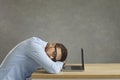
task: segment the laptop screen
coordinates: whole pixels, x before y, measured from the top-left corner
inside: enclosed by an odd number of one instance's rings
[[[81,50],[81,54],[80,52],[81,56],[81,64],[77,64],[65,65],[63,68],[63,70],[73,70],[71,71],[76,70],[84,70],[85,69],[84,66],[84,52],[82,47]]]

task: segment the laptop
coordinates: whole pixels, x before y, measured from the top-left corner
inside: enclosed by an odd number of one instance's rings
[[[66,65],[68,64],[64,65],[62,72],[63,71],[84,71],[85,70],[84,65],[84,52],[82,47],[81,49],[81,54],[80,52],[81,56],[81,64],[70,64]]]

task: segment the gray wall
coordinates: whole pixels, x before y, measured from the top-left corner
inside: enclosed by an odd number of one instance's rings
[[[88,63],[103,63],[120,62],[120,9],[120,0],[0,0],[0,64],[9,51],[11,49],[18,43],[23,40],[33,36],[37,36],[42,38],[44,40],[51,42],[55,41],[56,42],[62,42],[68,48],[69,54],[67,61],[70,63],[79,63],[80,52],[80,48],[83,47],[85,51],[85,62]]]

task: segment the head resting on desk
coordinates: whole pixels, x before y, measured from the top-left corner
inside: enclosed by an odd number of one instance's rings
[[[63,44],[59,43],[48,43],[45,49],[45,50],[47,54],[52,60],[56,62],[57,61],[62,61],[62,62],[66,60],[67,56],[68,52],[67,54],[67,49],[66,48]]]

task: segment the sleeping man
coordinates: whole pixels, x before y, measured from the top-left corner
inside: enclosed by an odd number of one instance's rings
[[[49,43],[40,39],[41,38],[36,37],[32,37],[32,38],[27,39],[21,42],[14,47],[8,54],[3,61],[0,66],[0,80],[25,80],[30,77],[33,72],[38,68],[43,68],[49,73],[59,73],[63,67],[64,63],[65,59],[66,61],[67,54],[67,50],[65,46],[63,44],[59,43]]]

